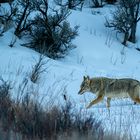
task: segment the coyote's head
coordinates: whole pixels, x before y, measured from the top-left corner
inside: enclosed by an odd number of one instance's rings
[[[84,75],[83,80],[83,82],[81,84],[80,89],[78,93],[79,94],[83,94],[85,92],[90,91],[90,80],[89,76],[85,77]]]

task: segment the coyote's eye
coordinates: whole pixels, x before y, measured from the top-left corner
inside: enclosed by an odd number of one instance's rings
[[[81,88],[84,87],[85,87],[85,83],[82,83]]]
[[[81,86],[82,87],[86,87],[87,85],[84,81]]]
[[[89,87],[88,83],[87,82],[83,82],[85,83],[82,83],[81,88],[84,88],[85,89]]]

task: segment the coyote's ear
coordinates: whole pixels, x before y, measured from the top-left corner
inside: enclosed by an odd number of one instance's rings
[[[90,78],[88,75],[87,77],[88,81]]]
[[[87,77],[83,76],[83,79],[86,80],[86,78]]]

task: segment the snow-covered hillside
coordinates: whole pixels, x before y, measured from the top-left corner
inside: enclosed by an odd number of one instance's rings
[[[62,94],[65,92],[68,97],[72,100],[76,107],[85,110],[86,105],[96,96],[90,93],[86,93],[82,96],[78,95],[78,91],[84,75],[88,75],[91,77],[100,77],[98,76],[118,78],[128,77],[140,80],[140,52],[134,48],[140,47],[140,24],[138,25],[137,36],[137,43],[135,44],[128,43],[128,47],[124,47],[121,43],[122,39],[121,36],[123,35],[116,36],[116,32],[112,30],[105,27],[105,17],[110,16],[110,11],[114,9],[114,7],[108,5],[103,8],[99,9],[84,8],[82,12],[72,10],[72,12],[68,19],[72,26],[79,25],[79,36],[72,42],[78,47],[70,51],[70,52],[64,59],[54,60],[50,59],[46,57],[46,61],[49,60],[46,64],[46,72],[42,74],[40,80],[35,84],[30,81],[30,85],[39,91],[39,97],[45,96],[47,100],[51,96],[46,94],[49,92],[47,91],[54,92],[54,97],[56,102],[62,100]],[[3,79],[8,80],[10,79],[15,85],[21,84],[24,78],[29,79],[29,76],[33,67],[38,59],[39,54],[33,50],[23,47],[20,44],[24,42],[18,39],[13,48],[10,48],[9,45],[13,37],[13,29],[11,29],[3,35],[5,36],[0,37],[0,75]],[[133,105],[133,101],[125,99],[121,100],[115,100],[111,102],[110,115],[105,106],[105,101],[102,103],[100,103],[87,110],[89,112],[93,112],[93,116],[95,116],[102,121],[104,126],[106,130],[114,129],[118,127],[117,131],[124,132],[129,128],[133,133],[136,140],[140,138],[140,121],[139,123],[140,112],[139,114],[140,106],[138,105]],[[12,89],[13,93],[17,92],[16,86]]]

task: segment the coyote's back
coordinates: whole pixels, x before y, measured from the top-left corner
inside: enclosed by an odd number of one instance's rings
[[[108,78],[104,77],[93,78],[89,78],[89,76],[85,77],[85,75],[79,91],[78,93],[81,94],[88,91],[93,93],[96,94],[97,98],[90,103],[87,108],[88,108],[93,105],[101,101],[105,97],[107,97],[107,107],[110,107],[110,104],[111,98],[130,98],[135,102],[140,103],[140,82],[134,79],[129,78],[115,79]]]

